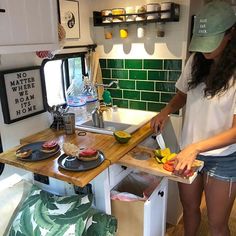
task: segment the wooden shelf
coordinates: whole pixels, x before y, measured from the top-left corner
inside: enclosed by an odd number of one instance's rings
[[[180,5],[175,3],[173,3],[171,4],[171,8],[170,10],[160,11],[155,11],[142,13],[124,14],[116,15],[102,16],[100,11],[94,11],[93,14],[93,22],[94,26],[105,26],[112,25],[135,24],[144,23],[144,24],[156,22],[177,22],[179,21],[180,9]],[[161,18],[153,19],[147,19],[139,21],[123,21],[119,22],[103,23],[103,20],[106,18],[116,18],[120,16],[133,16],[131,15],[140,16],[146,16],[158,13],[160,14],[163,13],[167,13],[170,12],[170,18],[166,19],[159,19]]]

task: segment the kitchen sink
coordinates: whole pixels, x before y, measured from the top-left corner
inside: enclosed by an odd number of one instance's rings
[[[105,134],[113,135],[113,132],[117,130],[122,130],[127,132],[131,134],[145,124],[150,121],[150,119],[156,115],[157,113],[153,112],[137,110],[121,108],[119,108],[113,109],[111,108],[106,111],[103,112],[104,126],[104,128],[94,127],[90,116],[87,118],[89,119],[78,122],[76,122],[76,127],[77,129],[86,131]]]

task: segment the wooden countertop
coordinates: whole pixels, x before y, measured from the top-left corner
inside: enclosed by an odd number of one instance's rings
[[[36,162],[27,162],[19,160],[18,161],[15,155],[15,152],[20,146],[15,147],[0,154],[0,162],[15,166],[29,171],[51,177],[71,183],[78,186],[83,187],[93,179],[110,165],[116,162],[123,156],[132,149],[139,143],[147,137],[152,133],[149,122],[142,127],[135,132],[130,140],[127,144],[120,144],[115,140],[113,136],[109,135],[100,134],[87,132],[86,136],[78,136],[78,129],[74,135],[65,135],[63,131],[55,131],[51,129],[47,129],[25,138],[20,141],[22,145],[29,143],[40,141],[52,140],[53,139],[57,140],[60,146],[66,142],[74,143],[80,147],[93,147],[100,150],[104,153],[106,159],[101,165],[94,169],[82,172],[75,172],[64,170],[58,167],[57,160],[60,154],[55,155],[55,156],[48,159]]]

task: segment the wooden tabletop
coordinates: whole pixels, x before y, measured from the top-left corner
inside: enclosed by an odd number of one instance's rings
[[[135,132],[130,140],[127,144],[120,144],[115,140],[113,136],[109,135],[99,134],[87,132],[85,136],[78,136],[78,130],[76,130],[76,133],[72,135],[65,135],[64,131],[56,131],[51,129],[47,129],[35,134],[25,138],[21,140],[21,145],[6,151],[0,154],[0,162],[4,163],[36,173],[51,177],[71,183],[78,186],[83,187],[93,179],[110,165],[116,162],[123,156],[132,149],[139,143],[147,137],[152,133],[149,122],[142,127]],[[58,158],[63,151],[54,156],[47,159],[35,162],[29,162],[18,160],[15,155],[16,150],[23,145],[30,143],[41,141],[46,141],[49,140],[57,140],[60,146],[62,147],[63,143],[68,142],[75,144],[80,147],[92,147],[97,149],[103,152],[105,156],[105,161],[99,166],[91,170],[80,172],[75,172],[64,170],[59,167],[57,162]]]

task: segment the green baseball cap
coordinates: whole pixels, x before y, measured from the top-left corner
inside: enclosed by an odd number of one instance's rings
[[[227,3],[219,0],[215,0],[205,5],[197,15],[194,21],[193,35],[189,47],[189,51],[196,52],[204,52],[206,53],[214,51],[220,44],[224,36],[226,30],[233,26],[236,21],[236,16],[232,7]]]

